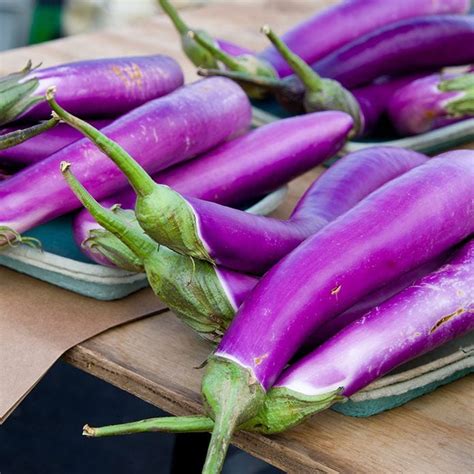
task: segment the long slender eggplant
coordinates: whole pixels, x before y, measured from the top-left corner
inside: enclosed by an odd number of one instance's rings
[[[322,192],[318,182],[309,188],[296,207],[289,219],[285,221],[259,216],[250,215],[238,210],[193,198],[186,198],[170,188],[163,186],[155,187],[153,193],[137,201],[135,212],[139,223],[150,236],[158,242],[180,253],[201,259],[239,271],[256,274],[262,274],[301,243],[305,239],[319,230],[336,217],[342,214],[352,207],[354,203],[366,196],[366,191],[371,187],[366,187],[364,182],[357,186],[352,175],[348,180],[351,193],[355,196],[354,200],[335,200],[328,202],[332,196],[331,192]],[[383,148],[372,151],[360,152],[362,157],[366,153],[372,157],[365,163],[361,163],[360,168],[373,165],[378,161],[378,154],[392,156],[394,161],[387,163],[379,177],[383,182],[425,161],[425,157],[406,150]]]
[[[290,221],[282,221],[254,215],[208,202],[191,198],[187,199],[167,186],[157,185],[128,155],[115,148],[119,152],[115,156],[108,154],[128,177],[138,196],[135,209],[138,221],[147,233],[158,242],[176,251],[239,271],[258,274],[263,272],[273,264],[288,253],[306,238],[329,222],[314,212],[314,205],[297,206]],[[97,142],[97,137],[105,143],[105,138],[96,130],[64,111],[53,102],[52,106],[62,119],[81,130]],[[396,149],[392,153],[405,155],[407,162],[418,159],[409,152]],[[348,115],[333,111],[331,128],[343,117]],[[315,202],[311,189],[303,199]],[[333,137],[327,137],[326,145],[334,146]],[[331,122],[325,119],[325,127],[329,126]]]
[[[391,121],[397,131],[402,135],[411,135],[423,133],[474,116],[474,72],[461,75],[450,75],[436,74],[412,82],[397,91],[390,100],[388,106],[388,113]]]
[[[183,84],[183,74],[177,62],[168,56],[160,55],[106,58],[70,63],[43,69],[32,69],[30,62],[23,71],[7,76],[0,81],[0,125],[19,119],[38,120],[49,119],[50,110],[44,99],[45,90],[53,84],[59,88],[58,100],[78,115],[88,117],[112,117],[125,113],[151,100],[172,92]]]
[[[309,18],[298,24],[282,36],[282,40],[299,56],[308,64],[315,63],[340,48],[356,40],[363,35],[369,34],[382,27],[409,18],[436,14],[465,13],[469,8],[469,1],[461,0],[434,2],[429,0],[399,0],[395,1],[377,0],[345,0],[314,14]],[[258,56],[269,61],[278,72],[280,77],[284,77],[293,73],[290,66],[275,47],[270,46]]]
[[[160,269],[153,272],[160,276],[150,280],[156,294],[166,301],[170,308],[181,316],[186,322],[190,321],[194,323],[193,328],[198,329],[196,323],[198,319],[205,332],[200,335],[217,342],[233,318],[240,304],[255,286],[257,279],[244,274],[231,271],[221,267],[212,267],[210,263],[199,260],[192,261],[189,257],[173,253],[169,250],[162,250],[168,260],[155,265]],[[408,152],[387,148],[372,148],[351,154],[343,158],[319,178],[312,187],[311,197],[302,200],[298,205],[301,215],[305,212],[308,220],[328,222],[345,212],[380,186],[412,168],[425,162],[426,158],[414,152]],[[122,268],[133,271],[144,271],[144,263],[125,243],[104,229],[97,229],[96,225],[90,232],[86,244],[89,248],[89,256],[95,252],[104,260]],[[139,228],[132,211],[126,212],[115,208],[116,219],[121,217],[128,226],[134,225]],[[180,281],[186,281],[186,285],[176,285],[176,275],[180,275]],[[354,176],[359,176],[358,180],[354,184]]]
[[[312,65],[312,67],[321,77],[337,81],[346,88],[351,89],[368,84],[379,77],[417,72],[449,66],[468,64],[474,62],[474,15],[462,16],[444,15],[415,18],[394,23],[363,36]],[[243,72],[212,71],[207,73],[201,71],[201,74],[223,75],[234,79],[248,87],[254,84],[262,91],[266,89],[278,95],[278,100],[290,110],[301,110],[305,89],[303,83],[295,76],[290,76],[280,80],[268,77],[259,77]]]
[[[309,334],[335,315],[347,309],[367,294],[404,273],[430,260],[468,236],[474,231],[474,198],[472,184],[474,177],[474,151],[464,150],[444,154],[408,172],[386,184],[316,234],[309,238],[266,273],[240,308],[214,354],[209,360],[202,384],[202,393],[207,412],[214,419],[215,424],[204,472],[219,472],[233,432],[236,428],[256,416],[263,406],[266,393]]]
[[[104,129],[104,133],[130,153],[149,171],[153,173],[177,163],[193,157],[242,132],[249,127],[251,120],[251,109],[248,99],[240,88],[230,80],[200,81],[180,89],[169,95],[149,102],[118,119]],[[60,162],[66,159],[75,164],[76,173],[92,188],[94,196],[100,199],[117,192],[126,187],[127,181],[119,169],[93,144],[84,139],[70,145],[37,164],[29,167],[0,185],[0,239],[21,240],[19,233],[78,208],[77,200],[58,172]]]
[[[470,240],[444,267],[418,280],[404,290],[364,315],[323,344],[303,359],[286,369],[269,392],[256,416],[237,428],[269,434],[277,433],[290,428],[339,401],[350,396],[400,365],[424,354],[474,329],[474,241]],[[214,425],[213,418],[203,416],[165,417],[97,428],[84,425],[83,436],[97,437],[159,431],[176,432],[198,432],[213,431]],[[219,472],[219,465],[208,462],[205,472]]]
[[[152,177],[156,182],[169,186],[178,192],[201,199],[234,206],[271,191],[321,163],[325,159],[338,151],[338,147],[342,146],[351,126],[350,118],[341,116],[339,123],[339,132],[334,128],[335,146],[324,146],[325,140],[322,127],[325,118],[314,113],[309,115],[282,120],[256,129],[244,135],[221,145],[202,156],[163,171]],[[79,245],[86,240],[85,253],[99,263],[109,265],[113,263],[101,253],[101,241],[106,240],[108,250],[113,239],[118,246],[118,241],[103,231],[88,212],[84,210],[77,215],[73,223],[75,240]],[[119,203],[122,209],[134,209],[137,196],[131,187],[122,193],[112,196],[100,203],[107,208]],[[279,138],[278,144],[275,143],[275,137]],[[122,265],[125,259],[119,258]],[[120,252],[115,248],[115,254]]]
[[[82,138],[81,134],[65,124],[59,124],[52,128],[50,128],[45,124],[53,122],[57,124],[56,118],[31,127],[37,127],[40,134],[6,149],[2,149],[0,144],[0,164],[10,167],[19,167],[31,165],[43,160],[61,149]],[[23,127],[16,126],[0,130],[0,143],[4,141],[9,134],[23,134]],[[93,120],[89,123],[100,129],[110,124],[113,120]],[[39,127],[47,127],[46,131],[40,130]]]

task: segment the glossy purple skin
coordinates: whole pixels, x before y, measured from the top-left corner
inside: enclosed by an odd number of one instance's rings
[[[218,277],[221,282],[223,288],[227,295],[229,300],[234,306],[235,310],[238,309],[258,282],[258,278],[253,276],[230,270],[223,267],[215,267]]]
[[[107,136],[120,144],[149,172],[153,174],[176,163],[189,159],[213,147],[250,126],[251,118],[251,109],[249,101],[240,87],[230,80],[215,78],[200,81],[179,89],[171,94],[147,103],[120,118],[102,130]],[[9,226],[19,233],[80,207],[79,202],[60,173],[60,163],[64,160],[70,162],[76,176],[93,195],[97,199],[102,199],[126,187],[127,181],[124,175],[113,162],[102,153],[92,142],[85,138],[55,153],[45,160],[28,168],[0,185],[0,225]]]
[[[14,167],[31,165],[39,162],[61,149],[82,138],[82,134],[65,123],[60,123],[53,128],[18,145],[4,150],[0,150],[0,164],[7,166],[14,166]],[[113,120],[94,120],[89,122],[95,127],[101,129],[110,124]],[[24,128],[23,126],[17,126],[0,130],[0,135],[6,133]]]
[[[439,89],[438,86],[442,80],[448,79],[448,76],[444,76],[439,74],[434,74],[427,77],[416,80],[399,89],[391,98],[388,104],[388,113],[391,121],[396,130],[402,135],[411,135],[423,133],[461,120],[468,117],[449,117],[449,113],[446,109],[446,105],[452,100],[463,96],[465,92],[452,91],[444,92]]]
[[[412,151],[386,147],[376,147],[351,154],[329,169],[322,177],[315,181],[299,201],[290,218],[285,221],[277,219],[252,215],[213,203],[191,198],[187,199],[193,208],[198,219],[200,235],[210,255],[217,264],[243,272],[255,274],[261,274],[298,246],[301,242],[321,229],[328,223],[344,213],[369,194],[391,179],[426,161],[426,157]],[[341,134],[335,142],[335,134],[328,131],[330,120],[326,118],[320,129],[322,137],[315,142],[315,147],[320,153],[324,151],[321,161],[335,153],[337,149],[324,150],[323,146],[341,146]],[[324,112],[323,114],[341,114],[337,112]]]
[[[386,112],[390,100],[396,92],[414,80],[423,76],[419,74],[414,75],[390,78],[386,78],[382,81],[370,84],[366,86],[355,89],[351,91],[359,104],[363,118],[363,130],[362,135],[369,133],[373,130],[378,123],[381,117]]]
[[[447,256],[444,254],[404,274],[390,282],[386,285],[364,297],[353,306],[347,310],[331,319],[317,329],[315,333],[308,338],[307,343],[308,347],[313,348],[330,338],[342,329],[363,316],[366,312],[379,305],[412,284],[417,280],[434,271],[446,262]]]
[[[444,15],[415,18],[392,24],[361,37],[357,40],[331,54],[322,60],[313,64],[314,69],[323,77],[330,78],[338,81],[347,88],[352,88],[366,84],[380,76],[405,73],[454,65],[462,65],[474,62],[474,16],[456,16]]]
[[[318,165],[324,157],[328,158],[335,148],[321,146],[320,150],[318,139],[323,135],[318,130],[324,117],[333,117],[339,119],[339,141],[342,142],[352,126],[350,118],[339,113],[335,116],[330,113],[324,116],[312,114],[280,120],[256,129],[240,137],[222,144],[209,152],[193,160],[170,168],[154,175],[155,181],[169,186],[182,194],[226,205],[236,205],[260,195],[270,192],[301,174]],[[84,208],[73,221],[75,241],[81,243],[87,238],[90,230],[99,227],[94,218]],[[107,208],[119,202],[124,209],[134,209],[137,194],[130,188],[100,203]],[[89,257],[101,264],[111,264],[96,254],[83,249]]]
[[[180,66],[174,59],[163,55],[105,58],[75,62],[33,71],[24,81],[32,77],[39,79],[39,87],[34,91],[33,96],[39,97],[44,95],[48,87],[57,86],[56,100],[67,110],[71,113],[83,117],[113,117],[127,112],[153,99],[166,95],[183,85],[184,79]],[[25,111],[20,117],[24,119],[33,120],[48,119],[51,114],[51,110],[47,102],[42,102]]]
[[[474,241],[470,240],[453,258],[447,265],[428,275],[372,310],[285,371],[275,385],[309,395],[325,393],[335,388],[343,387],[343,395],[350,396],[398,366],[474,329]]]
[[[435,14],[464,13],[469,9],[469,0],[444,0],[440,1],[424,0],[398,0],[394,1],[380,0],[346,0],[315,14],[299,24],[281,36],[289,48],[309,64],[316,62],[341,47],[364,35],[388,24],[408,18],[425,15]],[[258,56],[269,61],[279,73],[281,78],[293,74],[292,70],[273,46],[269,46]]]
[[[214,355],[230,359],[250,370],[265,390],[272,386],[280,373],[308,336],[329,319],[349,308],[366,295],[404,273],[432,259],[465,238],[474,231],[474,151],[462,150],[443,154],[389,182],[304,242],[267,272],[241,306]]]
[[[240,46],[234,43],[221,39],[216,39],[215,41],[220,49],[232,56],[236,57],[247,54],[254,55],[255,52],[245,47]]]

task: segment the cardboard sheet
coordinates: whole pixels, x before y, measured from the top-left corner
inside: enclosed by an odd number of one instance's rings
[[[107,302],[101,302],[69,292],[7,269],[0,266],[0,423],[1,425],[62,354],[75,345],[112,327],[163,311],[166,307],[148,288],[122,300]]]

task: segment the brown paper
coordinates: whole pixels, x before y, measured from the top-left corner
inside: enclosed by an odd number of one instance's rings
[[[53,286],[7,269],[0,267],[0,425],[5,420],[38,382],[45,373],[64,352],[83,341],[117,325],[156,313],[167,308],[148,288],[121,300],[109,302],[96,301]]]

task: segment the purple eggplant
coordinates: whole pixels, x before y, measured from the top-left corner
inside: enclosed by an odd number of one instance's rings
[[[0,145],[0,164],[10,167],[21,167],[31,165],[39,162],[61,149],[82,138],[81,134],[65,124],[60,124],[51,129],[40,130],[41,135],[36,136],[7,149],[2,150]],[[22,128],[16,127],[7,128],[0,130],[0,143],[9,133],[21,133]],[[100,129],[110,124],[112,120],[94,120],[89,123]],[[37,126],[46,126],[46,122]],[[56,124],[57,120],[52,119]]]
[[[361,37],[355,41],[336,51],[311,66],[321,77],[339,82],[342,86],[350,90],[368,84],[379,77],[417,72],[453,65],[462,65],[474,62],[474,16],[437,15],[415,18],[391,24]],[[249,87],[253,84],[263,91],[267,89],[275,94],[278,100],[284,107],[293,112],[302,112],[305,88],[301,80],[294,76],[289,76],[281,80],[239,72],[213,71],[206,72],[200,71],[200,75],[221,75],[229,77]]]
[[[323,77],[327,77],[336,80],[346,87],[352,88],[365,84],[383,75],[405,73],[447,66],[468,64],[474,61],[474,15],[458,16],[443,15],[415,18],[392,24],[361,37],[354,42],[328,56],[314,65],[315,70]]]
[[[310,115],[281,120],[253,130],[247,134],[219,146],[208,153],[193,160],[165,170],[153,176],[154,181],[168,186],[185,195],[226,205],[236,205],[253,198],[268,193],[317,165],[337,151],[335,147],[324,147],[322,143],[325,139],[320,131],[324,116]],[[85,253],[99,263],[108,265],[112,263],[100,253],[100,244],[96,236],[100,227],[85,209],[74,220],[74,238],[79,245],[86,240]],[[123,209],[135,209],[136,193],[130,188],[101,202],[103,206],[108,208],[119,203]],[[342,144],[351,124],[349,117],[340,117],[339,143]],[[279,144],[275,146],[274,136],[279,136]],[[100,240],[104,240],[104,232],[99,232]],[[108,247],[110,247],[109,236],[107,236]]]
[[[301,243],[305,239],[319,230],[329,222],[352,207],[354,203],[366,196],[369,188],[364,182],[352,182],[355,178],[351,175],[348,179],[348,188],[342,192],[351,192],[351,199],[334,199],[331,189],[322,191],[317,181],[304,195],[295,208],[290,218],[285,221],[254,215],[213,203],[193,198],[185,198],[175,191],[165,186],[155,187],[153,195],[146,199],[140,197],[137,201],[135,210],[139,223],[150,236],[158,242],[180,253],[198,258],[242,272],[256,274],[262,274]],[[378,154],[392,156],[394,159],[385,165],[382,173],[377,178],[384,182],[425,161],[425,157],[414,152],[393,148],[383,148],[365,152],[360,152],[360,156],[371,154],[372,164],[378,162]],[[332,126],[326,111],[321,117],[325,127],[320,129],[327,138],[326,145],[334,146],[329,141],[335,135],[329,131]],[[362,161],[359,168],[367,170],[367,163]],[[322,150],[323,140],[318,140]],[[356,154],[354,168],[357,167]],[[377,189],[380,183],[371,189]]]
[[[0,107],[0,126],[17,119],[38,120],[49,119],[50,109],[44,99],[45,90],[54,84],[59,90],[58,100],[76,114],[88,117],[114,117],[129,111],[151,100],[172,92],[183,84],[183,74],[175,59],[162,55],[107,58],[75,62],[43,69],[32,69],[30,62],[24,70],[0,79],[0,93],[2,97],[2,103]]]
[[[444,266],[418,280],[404,290],[364,315],[298,362],[286,369],[266,396],[257,415],[237,428],[269,434],[283,432],[335,403],[343,400],[395,368],[473,330],[474,326],[474,241],[471,240]],[[84,425],[83,436],[97,437],[161,431],[178,433],[183,432],[205,432],[214,430],[214,422],[211,418],[203,416],[165,417],[97,428]],[[204,472],[218,472],[218,466],[208,464]]]
[[[412,135],[422,133],[474,116],[474,72],[462,75],[449,75],[437,74],[413,81],[396,92],[389,101],[388,112],[390,119],[396,130],[402,135]]]
[[[122,146],[138,160],[146,169],[153,173],[184,160],[189,159],[211,148],[248,128],[251,121],[251,109],[248,99],[240,88],[231,81],[220,79],[216,81],[200,81],[180,89],[169,95],[149,102],[118,119],[103,129],[104,133]],[[76,172],[92,190],[97,199],[104,198],[126,187],[127,180],[116,166],[92,143],[84,139],[70,145],[37,164],[27,168],[2,184],[0,188],[0,224],[1,234],[9,239],[21,240],[19,233],[78,208],[79,204],[59,173],[59,163],[66,158],[75,165]]]
[[[234,316],[240,304],[257,283],[257,279],[245,274],[231,271],[223,267],[212,267],[210,263],[195,259],[193,265],[189,257],[173,253],[161,247],[159,257],[168,260],[153,264],[153,272],[154,278],[149,280],[156,294],[169,305],[172,310],[180,315],[185,322],[189,323],[205,337],[214,341],[218,341]],[[318,223],[327,223],[348,210],[373,191],[388,181],[424,162],[428,159],[414,152],[388,148],[374,148],[350,154],[342,159],[319,178],[298,205],[298,215],[310,221],[314,220]],[[91,256],[97,253],[96,260],[102,260],[131,271],[142,271],[150,266],[149,259],[138,257],[120,237],[96,226],[90,226],[88,238],[85,243]],[[129,228],[134,225],[136,229],[140,229],[131,211],[127,213],[119,209],[114,209],[116,219],[121,218]],[[355,176],[361,177],[357,186],[351,183]],[[179,283],[188,282],[185,284],[177,284],[176,280],[179,273]]]
[[[202,394],[208,412],[215,422],[211,443],[204,472],[218,472],[223,462],[234,429],[256,416],[263,404],[266,392],[275,382],[287,363],[301,346],[307,336],[336,314],[347,309],[367,294],[404,273],[430,260],[474,232],[474,197],[472,185],[474,178],[474,151],[464,150],[446,153],[408,172],[386,184],[316,234],[309,238],[266,273],[241,307],[214,354],[210,359],[202,383]]]
[[[299,56],[308,64],[315,63],[331,53],[355,40],[380,28],[398,21],[414,17],[436,14],[465,13],[469,8],[469,0],[458,0],[434,2],[430,0],[399,0],[395,1],[379,0],[345,0],[335,5],[318,12],[303,22],[297,25],[282,36],[282,40]],[[291,68],[275,47],[271,46],[258,55],[271,63],[278,72],[280,77],[288,76],[293,72]]]

